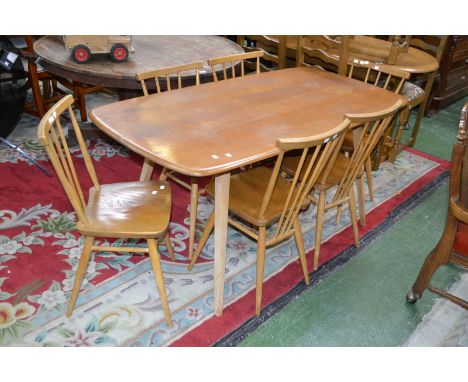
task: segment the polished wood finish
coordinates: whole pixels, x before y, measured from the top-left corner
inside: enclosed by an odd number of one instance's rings
[[[199,87],[189,87],[177,91],[155,94],[99,107],[90,112],[93,122],[103,131],[124,145],[148,159],[172,170],[191,176],[215,175],[215,192],[220,191],[224,195],[229,195],[229,171],[279,155],[273,136],[297,138],[324,133],[341,122],[346,112],[365,113],[390,107],[398,99],[403,98],[381,89],[331,73],[309,68],[292,68],[205,84]],[[215,197],[216,224],[215,235],[215,314],[222,315],[226,242],[226,227],[223,223],[227,217],[227,197]],[[350,97],[359,97],[360,103],[349,102]]]
[[[159,239],[165,237],[170,218],[171,206],[171,189],[169,184],[164,182],[139,182],[119,183],[100,185],[89,153],[72,109],[73,97],[69,94],[52,107],[43,117],[38,128],[38,134],[39,142],[44,146],[62,185],[78,217],[77,229],[84,237],[85,243],[75,279],[69,306],[67,312],[67,316],[71,316],[92,250],[109,250],[113,247],[93,246],[95,237],[120,238],[147,239],[149,252],[157,284],[160,294],[165,318],[168,325],[172,325],[169,308],[165,294],[164,284],[154,239]],[[82,153],[87,172],[92,181],[93,185],[89,191],[88,201],[86,202],[73,159],[68,146],[60,121],[61,114],[68,111],[77,140]],[[126,247],[124,252],[141,252],[141,248]],[[166,245],[171,243],[166,239]],[[113,248],[114,251],[123,248]]]
[[[347,113],[365,113],[390,107],[396,100],[405,98],[364,83],[311,68],[294,68],[242,77],[231,80],[205,84],[199,87],[188,87],[181,91],[150,95],[98,107],[91,112],[92,121],[106,133],[139,154],[165,167],[190,176],[206,176],[229,171],[279,154],[271,137],[272,132],[280,136],[301,137],[323,132],[328,126],[339,123],[342,116]],[[349,102],[350,97],[359,95],[360,103]],[[314,118],[310,118],[313,110]]]
[[[71,80],[94,85],[100,85],[113,88],[132,89],[140,89],[140,83],[134,80],[137,73],[145,72],[155,69],[176,66],[198,61],[206,62],[208,58],[234,54],[243,53],[243,49],[235,43],[219,36],[134,36],[135,53],[131,54],[126,62],[115,63],[104,55],[97,55],[87,64],[78,64],[73,61],[60,36],[45,36],[34,43],[34,50],[41,59],[42,66],[51,72],[60,76]],[[206,65],[200,74],[202,79],[211,80],[211,69]]]
[[[407,296],[408,303],[415,303],[422,295],[426,288],[437,294],[450,300],[468,310],[468,302],[432,286],[429,284],[433,275],[440,266],[450,262],[468,268],[468,243],[466,239],[468,231],[468,153],[467,145],[468,139],[468,102],[462,110],[458,133],[457,137],[457,141],[453,148],[451,164],[451,171],[449,193],[449,207],[445,227],[439,242],[427,256],[415,282]]]
[[[164,79],[163,87],[167,92],[172,90],[170,77],[177,77],[177,89],[182,89],[183,80],[183,75],[189,72],[195,72],[195,86],[200,85],[200,70],[203,69],[203,62],[196,62],[194,63],[180,65],[172,67],[153,70],[142,73],[137,73],[136,78],[141,84],[143,92],[145,96],[149,95],[147,84],[147,80],[153,80],[157,94],[161,93],[163,88],[160,81],[160,77]],[[198,184],[196,178],[191,178],[191,183],[188,184],[178,177],[176,173],[163,168],[160,178],[162,182],[168,177],[180,184],[191,192],[190,211],[189,240],[189,247],[188,258],[192,258],[196,224],[197,216],[198,194]],[[143,168],[140,177],[140,181],[150,181],[154,167],[154,163],[144,158]]]
[[[298,252],[306,284],[309,284],[309,276],[298,215],[309,204],[308,195],[324,169],[336,155],[340,148],[344,134],[349,127],[350,121],[345,119],[341,124],[324,134],[304,138],[288,139],[278,139],[276,145],[280,151],[273,169],[265,167],[257,167],[235,175],[231,176],[231,192],[229,198],[229,212],[253,226],[252,230],[248,225],[244,225],[229,217],[228,222],[238,229],[257,241],[256,298],[256,315],[260,314],[261,306],[264,265],[266,247],[275,245],[289,238],[294,236],[298,247]],[[284,158],[284,154],[291,150],[298,150],[302,152],[301,159],[291,182],[278,175]],[[209,218],[207,226],[189,267],[191,270],[199,256],[213,227],[212,218]],[[212,181],[206,188],[208,196],[215,197],[215,189]],[[276,231],[267,237],[266,228],[277,222]],[[310,160],[306,162],[309,152],[311,155]]]
[[[220,65],[222,68],[223,79],[234,78],[236,77],[236,62],[240,61],[240,76],[245,76],[245,64],[246,60],[255,60],[255,73],[258,74],[260,73],[260,58],[264,56],[264,51],[260,50],[246,53],[214,58],[208,60],[208,64],[210,65],[212,72],[214,82],[218,81],[218,77],[217,72],[218,72],[217,65]],[[232,70],[228,72],[226,66],[229,63]]]
[[[429,111],[430,115],[436,112],[468,94],[468,36],[458,35],[448,36],[442,55],[440,62],[439,75],[436,79],[430,99]]]

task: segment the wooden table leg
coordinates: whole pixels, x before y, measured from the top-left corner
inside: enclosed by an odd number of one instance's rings
[[[224,284],[224,280],[226,261],[226,247],[227,233],[228,205],[229,197],[230,175],[229,173],[220,175],[215,178],[215,244],[214,267],[214,309],[216,317],[222,316],[223,310]]]

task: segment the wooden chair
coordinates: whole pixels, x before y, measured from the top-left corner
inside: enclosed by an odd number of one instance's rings
[[[260,50],[245,53],[226,56],[214,58],[208,60],[208,65],[210,65],[212,71],[213,79],[216,83],[218,80],[217,72],[219,64],[222,68],[223,72],[223,79],[225,80],[229,78],[236,78],[236,63],[240,60],[240,76],[243,77],[245,73],[246,60],[255,60],[255,73],[259,75],[261,66],[260,62],[260,58],[264,56],[264,51]],[[230,64],[230,77],[227,69],[225,64]]]
[[[261,57],[260,64],[260,69],[262,72],[286,68],[286,36],[247,35],[237,35],[237,42],[247,52],[262,50],[265,54]],[[247,69],[256,70],[256,64],[248,61],[246,63]]]
[[[42,118],[49,107],[63,97],[65,93],[58,86],[59,83],[65,88],[72,92],[76,101],[76,104],[80,112],[80,117],[83,122],[87,122],[87,113],[86,108],[85,95],[105,89],[101,86],[90,85],[75,81],[71,81],[67,79],[59,77],[40,67],[38,60],[33,47],[34,41],[33,36],[29,35],[24,36],[26,46],[20,49],[21,55],[23,59],[27,60],[28,72],[28,86],[31,88],[33,96],[33,102],[25,104],[24,111],[37,117]]]
[[[171,206],[171,189],[169,184],[163,181],[131,182],[100,185],[92,162],[72,108],[73,98],[70,94],[50,108],[41,120],[38,129],[39,142],[44,146],[63,187],[78,217],[77,229],[84,237],[84,243],[66,315],[71,317],[92,251],[103,251],[149,253],[154,274],[162,305],[164,316],[168,325],[173,326],[167,299],[159,256],[156,243],[163,238],[173,260],[174,256],[167,230],[170,218]],[[65,138],[59,118],[67,109],[83,156],[87,171],[93,185],[90,189],[87,203]],[[95,237],[146,239],[149,248],[100,246],[93,245]]]
[[[27,85],[31,89],[33,97],[33,101],[29,102],[24,105],[24,112],[42,118],[46,112],[47,108],[63,96],[58,93],[57,86],[57,78],[47,71],[37,65],[37,57],[34,52],[33,45],[33,36],[28,35],[23,37],[25,45],[19,48],[20,55],[27,63],[27,72],[28,76]]]
[[[323,169],[339,149],[341,144],[343,135],[349,125],[349,120],[345,119],[341,124],[331,130],[326,134],[304,138],[278,139],[276,145],[280,152],[277,158],[273,169],[265,167],[259,167],[231,176],[229,200],[229,212],[248,224],[242,224],[237,220],[228,217],[228,223],[257,241],[256,298],[256,314],[260,315],[261,305],[265,252],[267,247],[275,245],[294,235],[306,284],[310,284],[300,223],[298,216],[299,212],[309,204],[307,197]],[[291,150],[301,150],[302,154],[297,170],[291,182],[282,177],[278,176],[285,153]],[[202,250],[214,226],[214,210],[209,217],[196,251],[189,266],[191,270]],[[206,189],[209,196],[214,199],[215,189],[213,180]],[[267,226],[277,225],[270,237],[267,237]],[[302,182],[299,182],[299,175],[303,171]],[[311,159],[306,163],[305,158],[310,154]]]
[[[346,75],[347,71],[349,36],[342,36],[338,38],[325,35],[309,36],[298,35],[297,37],[296,48],[296,66],[314,66],[327,71],[331,71],[342,75]]]
[[[163,90],[172,91],[171,80],[171,76],[177,74],[177,89],[182,88],[183,73],[191,72],[195,72],[195,86],[200,85],[200,70],[203,69],[203,62],[196,62],[177,66],[158,69],[142,73],[137,73],[136,78],[141,84],[143,92],[145,96],[149,95],[147,84],[148,79],[154,80],[156,92],[159,94]],[[197,178],[191,178],[190,185],[178,177],[176,173],[165,168],[164,167],[159,178],[160,181],[164,181],[169,178],[176,182],[191,192],[190,207],[189,247],[189,259],[192,258],[195,235],[195,231],[197,218],[197,211],[199,190]],[[154,167],[154,163],[147,159],[145,159],[140,177],[140,181],[150,181]],[[164,77],[164,83],[160,83],[160,77]]]
[[[351,126],[355,125],[354,132],[354,148],[351,157],[339,153],[336,159],[329,162],[322,175],[313,187],[319,194],[318,199],[312,196],[310,198],[317,205],[315,249],[314,254],[314,271],[318,266],[323,224],[325,211],[332,208],[337,208],[337,223],[340,219],[342,207],[347,202],[349,206],[356,248],[359,246],[359,234],[355,202],[354,185],[358,179],[358,185],[363,185],[359,180],[363,175],[363,168],[371,153],[374,149],[383,133],[396,113],[403,106],[403,101],[399,100],[393,106],[385,110],[373,113],[359,115],[347,114],[346,116],[351,122]],[[286,158],[283,163],[283,169],[289,174],[295,174],[300,160],[297,155]],[[336,187],[331,203],[326,203],[327,192]],[[365,225],[365,209],[361,204],[361,224]],[[363,190],[358,187],[359,191],[363,194]],[[306,161],[310,160],[310,154]]]
[[[400,145],[404,129],[408,128],[408,124],[410,113],[415,107],[419,105],[419,110],[408,142],[401,145],[404,146],[414,146],[419,130],[421,121],[426,109],[434,80],[436,79],[437,71],[418,76],[419,82],[407,81],[402,90],[402,95],[406,97],[409,102],[407,107],[403,109],[400,118],[400,127],[397,132],[395,140]],[[437,46],[430,44],[418,36],[406,36],[405,40],[409,41],[409,46],[420,49],[434,56],[440,64],[441,59],[443,55],[448,36],[440,36]]]
[[[421,298],[423,293],[426,288],[432,292],[448,299],[466,309],[468,309],[468,301],[462,299],[436,287],[429,285],[433,275],[440,266],[450,262],[468,269],[468,149],[467,145],[468,141],[468,102],[462,110],[458,133],[456,142],[453,148],[451,164],[451,173],[449,191],[449,207],[445,226],[441,237],[438,243],[426,258],[417,278],[412,288],[408,293],[406,297],[408,303],[414,304],[417,300]]]
[[[408,72],[401,70],[390,65],[382,64],[376,64],[366,61],[354,58],[348,62],[347,77],[357,79],[364,82],[399,94],[405,82],[411,76]],[[372,169],[377,170],[380,164],[386,157],[388,150],[392,148],[394,144],[392,136],[392,129],[390,126],[380,139],[376,148],[365,162],[365,167],[368,184],[369,196],[372,203],[374,201]],[[364,208],[363,177],[359,177],[360,184],[358,190],[361,218],[361,223],[365,225],[365,211],[361,211]],[[353,151],[353,129],[347,133],[343,146],[344,150],[349,152]],[[374,167],[370,164],[374,162]],[[395,123],[396,119],[394,119],[393,124]]]

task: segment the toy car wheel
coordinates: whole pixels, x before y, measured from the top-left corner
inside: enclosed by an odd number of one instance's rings
[[[82,64],[88,62],[91,57],[91,53],[88,47],[84,45],[78,45],[74,47],[72,52],[72,56],[75,62]]]
[[[115,44],[112,48],[110,53],[111,59],[115,62],[121,62],[125,61],[128,57],[128,49],[122,44]]]

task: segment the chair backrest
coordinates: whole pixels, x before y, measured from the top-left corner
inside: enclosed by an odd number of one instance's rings
[[[349,44],[350,36],[332,36],[322,35],[306,36],[298,35],[296,43],[296,66],[314,66],[324,70],[335,72],[342,75],[345,75],[347,71],[347,65],[349,54]]]
[[[446,44],[447,40],[449,36],[445,35],[434,35],[430,36],[416,35],[407,35],[405,36],[390,36],[389,39],[393,40],[396,38],[403,40],[410,46],[424,51],[430,54],[436,58],[439,63],[440,63]]]
[[[269,71],[277,69],[282,69],[286,67],[286,52],[287,36],[283,35],[279,36],[268,35],[238,35],[237,40],[238,44],[243,47],[246,52],[249,52],[258,50],[262,50],[264,53],[260,60],[260,71]],[[254,64],[246,60],[246,68],[254,70],[256,69]]]
[[[354,143],[354,149],[347,167],[334,195],[333,202],[339,201],[348,195],[350,189],[353,185],[356,178],[361,172],[366,161],[376,146],[380,138],[390,123],[395,114],[404,104],[403,100],[398,100],[392,107],[378,112],[365,114],[347,114],[346,117],[350,120],[352,124],[360,125],[360,131],[357,138]],[[324,171],[325,178],[332,168],[330,163]]]
[[[86,203],[73,161],[60,120],[60,117],[67,109],[68,111],[77,140],[85,162],[86,168],[94,186],[98,191],[100,187],[96,173],[78,124],[71,106],[72,106],[74,101],[72,95],[67,95],[50,108],[41,120],[38,129],[38,137],[39,141],[45,148],[52,164],[67,195],[80,221],[86,222],[85,209],[86,211]]]
[[[300,138],[290,138],[278,139],[276,145],[281,151],[277,158],[271,177],[264,196],[260,210],[260,217],[265,213],[271,200],[278,177],[283,159],[286,152],[292,150],[301,150],[301,158],[291,182],[286,201],[281,213],[275,233],[271,240],[280,239],[289,234],[301,208],[323,170],[330,160],[336,156],[343,142],[344,134],[349,127],[350,123],[349,119],[344,119],[344,121],[327,133],[315,136]],[[311,153],[311,159],[308,163],[306,159]]]
[[[136,78],[141,84],[143,92],[146,97],[149,94],[146,83],[147,80],[154,79],[157,93],[161,93],[162,89],[160,81],[161,76],[165,79],[165,89],[168,91],[172,90],[171,85],[171,76],[177,75],[177,87],[178,89],[182,88],[182,81],[183,73],[190,76],[195,70],[195,84],[200,85],[200,70],[203,69],[203,61],[192,63],[169,67],[138,73],[136,74]]]
[[[384,89],[392,91],[399,94],[405,81],[410,78],[410,73],[407,72],[390,65],[370,63],[369,61],[357,59],[351,59],[348,64],[348,77],[361,80],[362,81]]]
[[[231,78],[236,78],[236,67],[239,61],[241,69],[240,75],[242,78],[245,74],[245,61],[247,60],[256,59],[256,71],[255,69],[256,74],[260,74],[260,58],[264,56],[264,52],[260,50],[250,52],[214,58],[208,60],[208,65],[210,65],[212,71],[213,79],[216,83],[218,80],[217,71],[221,67],[223,71],[223,79],[225,80],[229,78],[228,71],[226,66],[229,62],[230,66]]]

